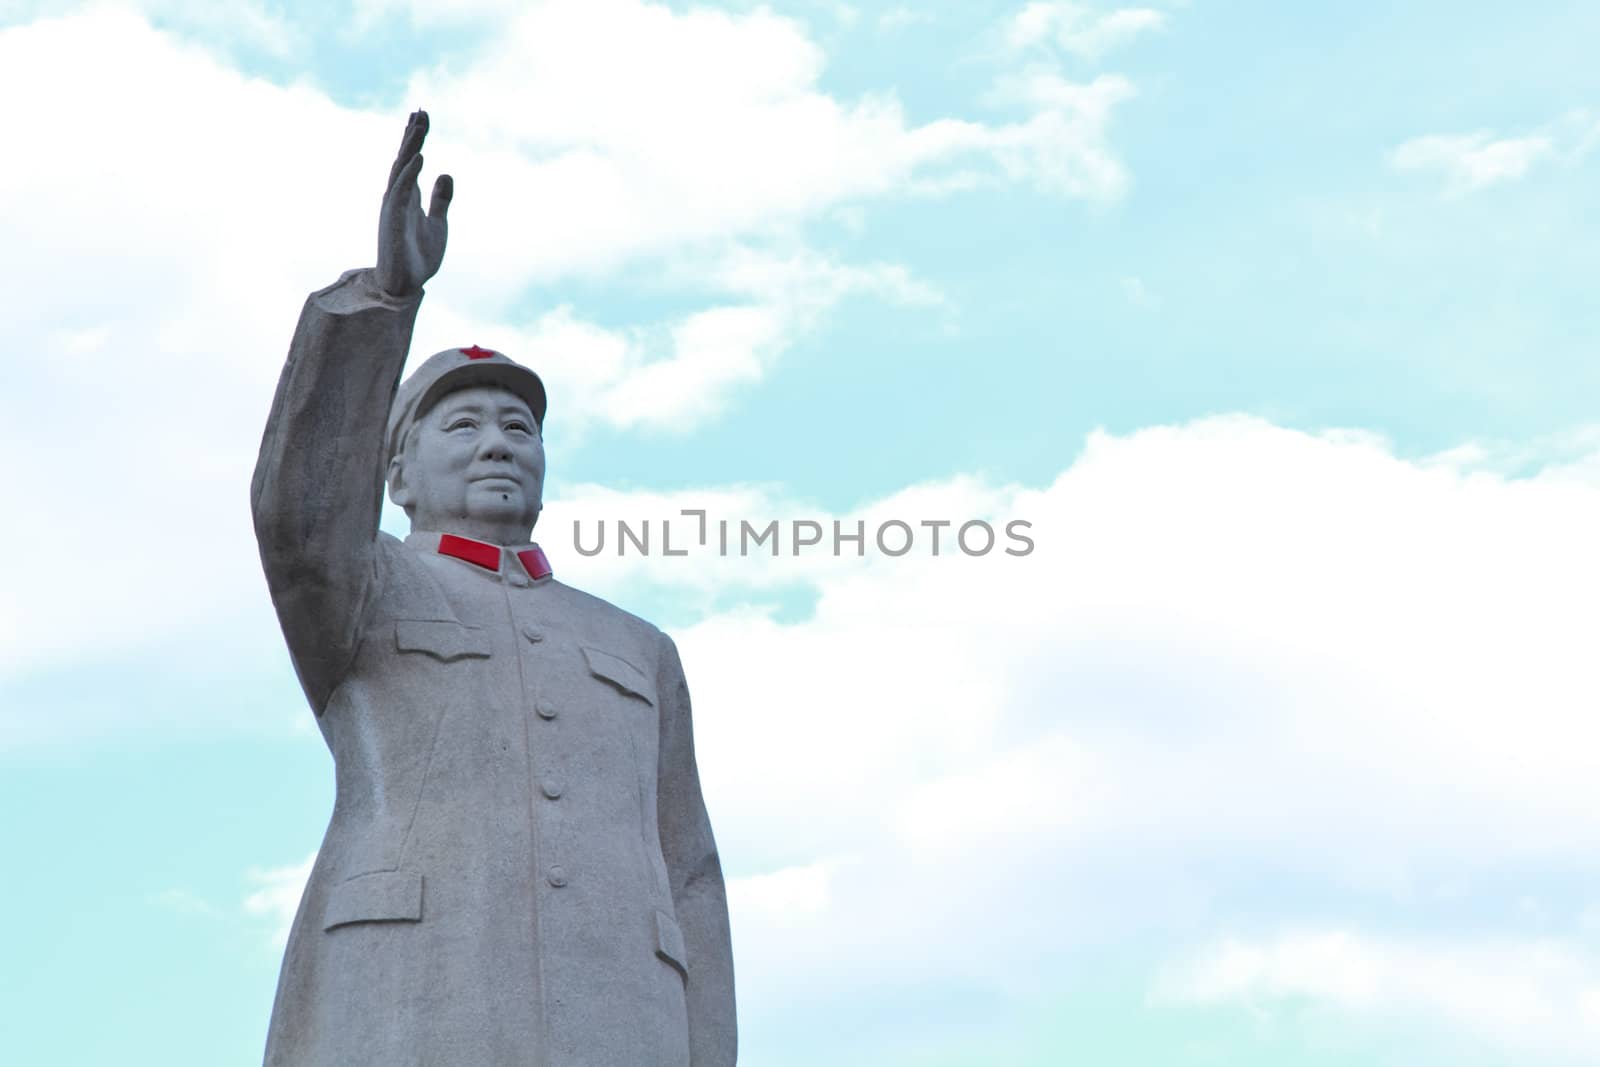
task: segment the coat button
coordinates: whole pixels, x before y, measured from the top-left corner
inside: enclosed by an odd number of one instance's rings
[[[554,704],[548,701],[541,700],[536,704],[535,711],[542,719],[551,720],[557,717],[558,712]]]
[[[550,779],[546,779],[541,786],[543,794],[549,799],[554,800],[559,798],[563,793],[563,787],[560,782]]]
[[[552,887],[559,888],[566,886],[568,883],[567,875],[563,867],[559,865],[554,865],[549,868],[547,874],[547,881]]]
[[[523,633],[527,640],[536,644],[541,642],[545,639],[543,632],[531,626],[523,628]]]

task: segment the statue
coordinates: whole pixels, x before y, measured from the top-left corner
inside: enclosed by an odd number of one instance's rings
[[[336,804],[286,945],[264,1061],[293,1067],[734,1064],[736,1041],[732,962],[723,878],[696,771],[687,687],[674,643],[651,624],[557,581],[543,552],[529,541],[543,499],[545,391],[539,376],[500,353],[474,345],[432,355],[397,389],[424,285],[442,265],[453,182],[441,175],[424,214],[417,186],[427,114],[411,115],[381,206],[377,268],[352,271],[306,300],[272,406],[251,489],[263,568],[297,674],[336,764]],[[413,523],[404,542],[378,531],[383,483]]]

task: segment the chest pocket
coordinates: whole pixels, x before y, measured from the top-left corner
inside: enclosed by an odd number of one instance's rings
[[[582,651],[591,674],[609,684],[624,694],[638,699],[651,706],[656,704],[655,687],[652,680],[630,662],[614,654],[589,646],[583,646]]]
[[[421,653],[445,663],[466,658],[487,658],[490,654],[490,638],[481,627],[471,627],[452,620],[402,620],[395,621],[395,638],[398,651]]]

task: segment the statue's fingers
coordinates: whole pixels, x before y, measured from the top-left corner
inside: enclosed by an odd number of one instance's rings
[[[389,181],[392,187],[400,171],[420,150],[428,129],[426,112],[418,111],[412,113],[408,120],[395,160],[391,168]]]
[[[423,163],[423,156],[414,154],[400,169],[394,178],[388,192],[390,198],[401,197],[409,195],[415,197],[415,185]]]
[[[447,174],[442,174],[435,180],[427,214],[431,218],[444,220],[453,196],[453,178]]]

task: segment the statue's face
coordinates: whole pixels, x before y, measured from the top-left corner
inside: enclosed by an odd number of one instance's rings
[[[390,497],[411,513],[413,528],[457,533],[498,544],[526,542],[541,508],[545,461],[540,430],[527,403],[508,390],[494,386],[471,386],[447,394],[418,420],[390,478]]]

